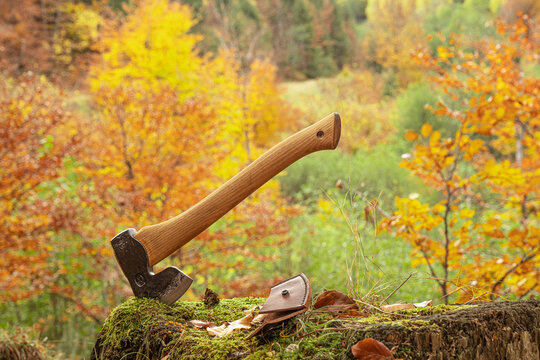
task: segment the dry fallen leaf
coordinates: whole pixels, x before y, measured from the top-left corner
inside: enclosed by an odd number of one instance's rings
[[[428,300],[420,303],[414,303],[413,305],[417,308],[431,306],[433,305],[433,301],[432,300]]]
[[[394,312],[402,310],[417,308],[429,306],[432,306],[433,302],[432,300],[428,300],[420,303],[395,304],[385,305],[381,306],[381,309],[386,312]]]
[[[333,290],[325,291],[319,295],[313,307],[315,309],[324,308],[323,310],[341,315],[363,317],[368,314],[360,310],[357,303],[351,298],[345,294],[341,292]]]
[[[360,341],[351,347],[351,351],[355,358],[361,360],[380,360],[395,359],[395,358],[387,347],[383,344],[375,339],[368,338]]]
[[[258,324],[262,323],[268,314],[258,314],[258,315],[254,317],[254,318],[251,322],[251,324]]]
[[[214,322],[210,322],[199,320],[192,320],[191,319],[190,324],[199,329],[205,329],[209,327],[217,326],[218,325]]]
[[[219,337],[222,337],[227,335],[238,329],[251,329],[251,322],[253,319],[253,314],[251,313],[242,318],[232,322],[227,324],[227,322],[220,326],[215,326],[206,328],[207,332],[211,335]]]
[[[388,305],[385,305],[381,306],[381,309],[386,312],[396,312],[402,310],[411,309],[415,308],[414,304],[392,304]]]

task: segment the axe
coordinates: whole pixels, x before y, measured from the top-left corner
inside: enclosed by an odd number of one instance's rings
[[[156,274],[152,271],[153,266],[176,251],[201,233],[274,176],[299,159],[315,151],[335,149],[339,141],[341,129],[341,122],[338,113],[333,113],[312,125],[292,135],[270,149],[233,177],[205,198],[184,212],[164,222],[144,227],[137,231],[131,228],[116,235],[111,241],[117,261],[130,284],[135,296],[153,298],[170,305],[183,295],[191,285],[192,279],[176,267],[169,267]]]

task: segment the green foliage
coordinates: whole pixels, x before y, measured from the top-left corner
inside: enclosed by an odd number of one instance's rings
[[[423,26],[426,33],[434,36],[434,41],[430,41],[430,47],[434,54],[439,45],[446,44],[449,38],[453,34],[464,35],[469,41],[478,40],[486,36],[495,36],[495,29],[486,25],[494,21],[495,15],[490,11],[489,0],[467,0],[462,3],[454,2],[438,4],[435,2],[426,14],[423,22]],[[439,35],[443,35],[442,39]]]
[[[304,76],[310,78],[329,76],[336,73],[338,69],[338,63],[344,64],[342,57],[347,56],[347,49],[350,45],[343,28],[344,14],[337,9],[334,1],[322,2],[302,0],[284,4],[285,10],[290,12],[290,38],[288,42],[288,62],[284,66],[289,67],[293,77]],[[313,10],[324,7],[324,14]]]
[[[366,9],[368,1],[366,0],[343,0],[337,2],[338,9],[343,13],[346,18],[352,19],[356,22],[360,22],[366,19]]]
[[[296,201],[305,201],[309,204],[317,201],[324,192],[335,188],[338,181],[342,182],[344,188],[341,193],[345,193],[349,188],[353,191],[362,194],[362,198],[369,199],[377,198],[381,206],[390,210],[392,206],[396,195],[407,196],[411,193],[419,191],[418,183],[411,178],[404,170],[395,165],[400,162],[400,154],[393,150],[391,145],[386,144],[375,147],[369,150],[360,150],[352,154],[345,154],[337,152],[324,152],[312,155],[297,162],[287,169],[286,173],[279,178],[285,195],[294,197]]]
[[[73,302],[64,297],[53,294],[43,294],[32,299],[15,303],[4,303],[0,305],[1,321],[0,331],[7,331],[11,333],[18,327],[24,328],[22,332],[30,339],[43,342],[49,339],[50,343],[45,343],[51,352],[53,348],[60,359],[75,358],[83,354],[89,354],[101,324],[91,320],[84,314],[73,310]],[[95,291],[101,290],[99,286],[85,282],[86,287]]]
[[[428,84],[421,82],[411,84],[397,97],[396,104],[396,110],[395,125],[398,130],[396,134],[397,141],[402,141],[406,131],[412,130],[419,134],[423,124],[430,123],[434,129],[439,130],[443,136],[447,136],[457,130],[459,125],[455,120],[448,117],[441,116],[437,116],[428,108],[435,106],[437,102],[443,99],[448,102],[448,97],[441,92],[438,92]]]
[[[333,75],[351,60],[354,47],[353,31],[349,31],[354,23],[365,16],[363,3],[312,0],[257,2],[252,0],[232,1],[214,0],[206,2],[187,0],[183,2],[192,7],[199,22],[194,26],[192,32],[203,34],[203,39],[198,46],[204,54],[217,53],[221,47],[231,50],[242,60],[243,67],[247,69],[252,61],[263,54],[272,53],[282,75],[289,78],[302,79]]]
[[[307,211],[291,223],[292,244],[281,249],[280,269],[287,269],[290,274],[301,272],[307,273],[316,291],[326,288],[352,292],[361,297],[382,296],[395,288],[409,273],[413,272],[408,253],[410,247],[387,235],[377,235],[374,226],[385,214],[393,210],[395,195],[400,194],[425,198],[437,197],[437,194],[425,193],[420,185],[395,164],[401,159],[398,153],[387,144],[376,147],[369,151],[358,151],[353,154],[342,154],[334,152],[321,153],[306,157],[290,167],[280,179],[284,193],[309,206]],[[418,272],[396,296],[402,301],[416,301],[433,297],[436,289],[428,279],[427,270],[419,266]],[[377,198],[378,208],[366,216],[365,209]]]
[[[375,211],[367,222],[363,211],[368,202],[358,196],[338,194],[329,197],[333,201],[323,200],[319,201],[318,207],[292,221],[291,234],[293,240],[289,246],[281,249],[281,261],[291,275],[302,271],[309,277],[315,292],[325,289],[334,289],[354,294],[358,298],[362,298],[370,301],[383,298],[396,288],[410,273],[417,272],[408,282],[407,286],[402,287],[394,297],[400,301],[416,301],[433,298],[437,292],[427,273],[427,268],[419,267],[413,270],[408,253],[410,247],[387,235],[377,235],[373,224],[384,217],[381,212]]]

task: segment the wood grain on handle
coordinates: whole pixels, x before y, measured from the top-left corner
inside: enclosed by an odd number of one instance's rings
[[[179,215],[161,223],[144,227],[134,235],[140,241],[147,251],[151,267],[177,250],[202,232],[269,180],[297,160],[311,153],[321,150],[335,149],[339,141],[341,129],[340,115],[334,113],[289,137],[270,149],[244,169],[201,201]]]

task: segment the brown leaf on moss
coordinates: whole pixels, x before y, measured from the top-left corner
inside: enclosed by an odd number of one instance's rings
[[[351,351],[355,358],[361,360],[382,360],[395,359],[395,358],[387,347],[382,343],[374,339],[368,338],[360,341],[351,347]]]
[[[365,317],[369,315],[365,312],[360,310],[356,301],[343,293],[335,290],[331,290],[329,291],[325,291],[319,295],[313,307],[315,309],[322,309],[329,312],[338,314],[341,316],[346,316]]]

